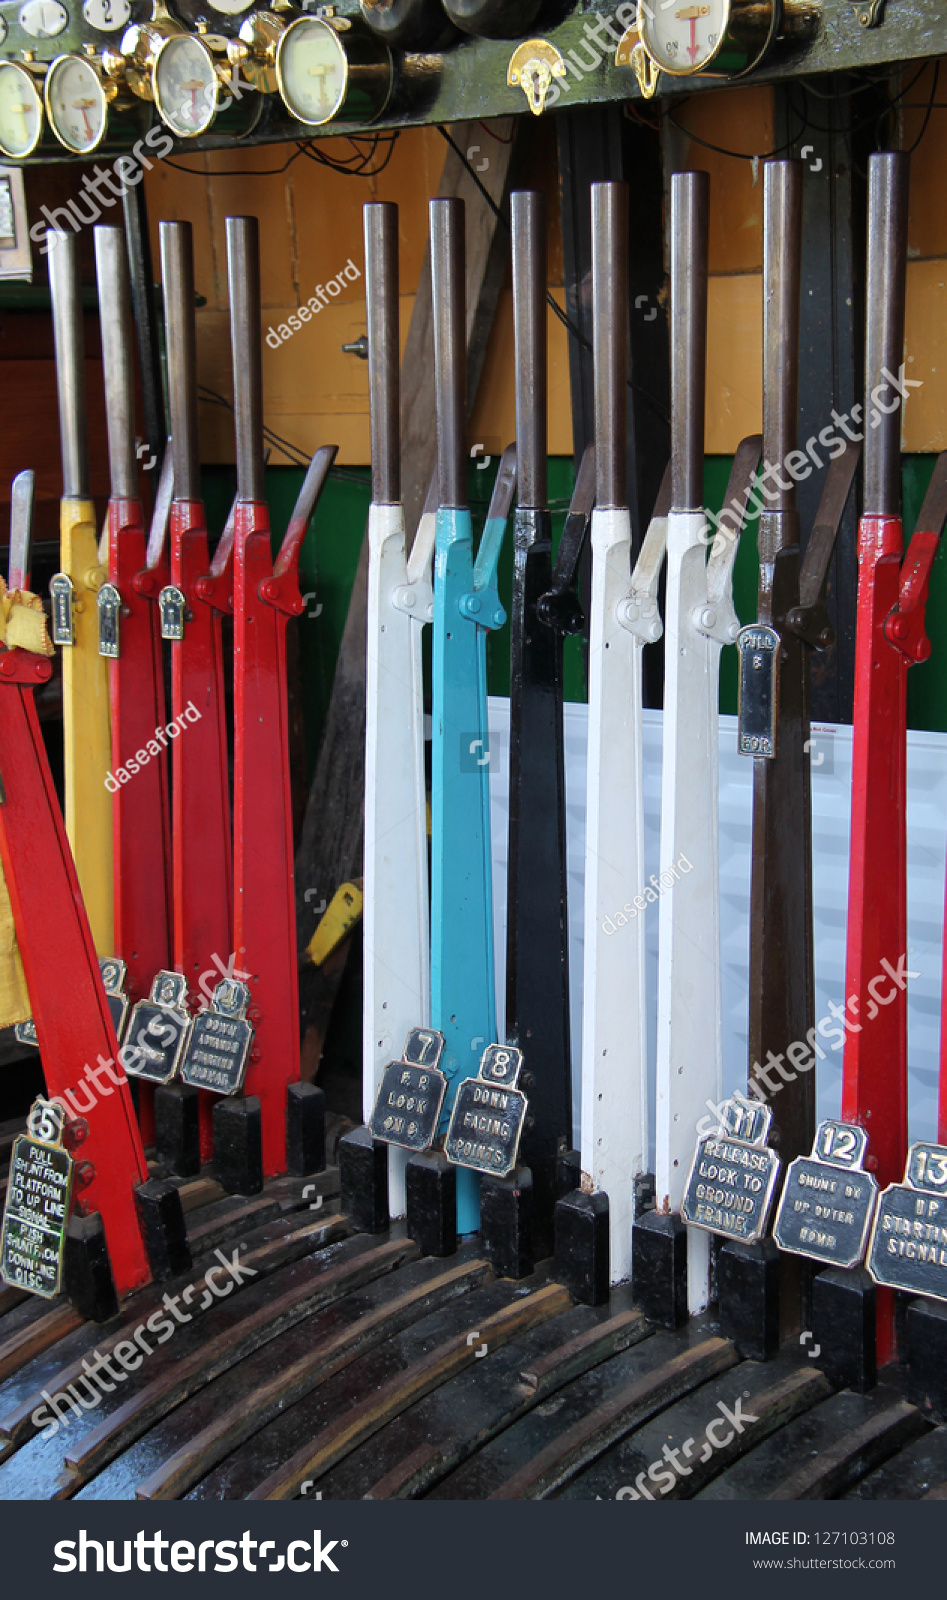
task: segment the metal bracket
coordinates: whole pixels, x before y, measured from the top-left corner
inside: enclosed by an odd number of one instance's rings
[[[511,86],[519,85],[526,96],[531,112],[538,117],[542,113],[553,78],[565,78],[566,68],[562,55],[555,45],[545,39],[530,39],[522,42],[513,53],[508,66],[507,83]]]
[[[621,626],[648,644],[661,639],[663,628],[658,608],[659,583],[667,547],[667,521],[671,498],[671,467],[669,462],[664,475],[652,516],[632,576],[630,593],[616,606],[616,619]]]
[[[52,621],[52,640],[54,645],[71,646],[75,643],[73,608],[74,587],[71,579],[67,574],[60,572],[53,576],[49,585],[51,601]]]
[[[119,658],[120,617],[122,606],[120,591],[112,583],[107,583],[99,590],[96,599],[98,613],[99,655],[113,659]]]
[[[885,0],[853,0],[855,15],[860,25],[865,28],[872,28],[880,25],[883,19]]]
[[[631,26],[623,35],[617,47],[615,61],[616,66],[630,66],[634,71],[642,98],[651,99],[656,93],[661,71],[648,54],[640,38],[638,26]]]
[[[184,637],[185,607],[185,596],[179,588],[173,585],[168,585],[161,589],[158,599],[160,618],[160,630],[162,639],[168,641],[181,641]]]

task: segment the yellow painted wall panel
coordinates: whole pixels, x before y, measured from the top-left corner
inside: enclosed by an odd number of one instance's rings
[[[684,153],[680,166],[688,170],[706,170],[710,175],[709,269],[712,274],[760,271],[762,266],[762,219],[763,197],[762,162],[754,182],[752,162],[721,154],[687,138],[688,132],[724,150],[762,156],[773,148],[773,92],[769,87],[741,88],[692,96],[680,111],[671,110],[683,131],[676,136]]]
[[[712,276],[709,285],[707,370],[706,447],[707,454],[728,454],[733,452],[741,439],[762,427],[762,275]]]
[[[912,391],[904,410],[902,433],[904,449],[909,452],[938,452],[947,448],[947,258],[909,262],[907,272],[906,321],[905,337],[907,377],[921,382],[923,387]]]
[[[947,208],[943,202],[947,190],[947,112],[934,108],[926,132],[911,158],[908,257],[928,257],[947,254]],[[933,62],[922,73],[916,84],[907,95],[907,108],[903,113],[903,147],[910,148],[921,133],[926,107],[930,99],[934,66]],[[903,82],[910,82],[918,69],[913,64],[906,68]],[[944,63],[941,63],[939,101],[943,103]]]
[[[470,444],[482,443],[486,453],[496,454],[515,438],[515,405],[513,347],[513,311],[512,290],[508,288],[501,292],[494,324],[488,345],[477,399],[471,416],[468,436]],[[550,311],[547,326],[549,454],[571,456],[573,449],[568,359],[568,332]],[[553,290],[557,303],[565,305],[562,290]]]

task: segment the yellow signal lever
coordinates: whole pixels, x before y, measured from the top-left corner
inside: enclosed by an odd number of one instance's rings
[[[114,954],[112,803],[104,782],[110,766],[110,731],[108,661],[99,654],[97,592],[108,576],[99,562],[94,506],[89,496],[83,313],[79,281],[77,237],[72,232],[48,230],[49,272],[53,316],[63,469],[60,533],[61,571],[50,581],[54,644],[62,645],[65,791],[65,823],[97,954]]]

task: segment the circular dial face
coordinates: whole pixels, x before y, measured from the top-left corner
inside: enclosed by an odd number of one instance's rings
[[[312,125],[320,125],[332,119],[344,100],[348,75],[348,65],[344,49],[334,29],[319,18],[302,17],[292,24],[282,36],[277,55],[276,66],[280,93],[289,111],[297,120]]]
[[[108,32],[116,31],[127,25],[131,15],[129,0],[84,0],[82,11],[84,20],[97,31]]]
[[[159,113],[166,124],[178,137],[191,137],[204,133],[213,121],[217,108],[219,82],[210,53],[198,37],[191,35],[175,35],[165,40],[159,48],[154,67],[155,98]]]
[[[54,133],[67,149],[78,154],[85,154],[95,149],[104,135],[107,115],[106,99],[95,68],[83,57],[67,55],[52,64],[46,78],[45,95],[47,116]]]
[[[31,36],[40,39],[54,37],[64,30],[68,22],[68,15],[63,5],[57,0],[26,0],[18,14],[18,21],[23,30]]]
[[[660,3],[652,10],[641,12],[642,38],[654,62],[665,72],[680,75],[698,71],[708,65],[718,50],[726,28],[730,9],[729,0],[698,0],[697,4],[684,0],[673,0],[666,8]]]
[[[16,63],[2,62],[0,66],[0,149],[9,156],[19,158],[29,155],[38,143],[42,126],[42,107],[39,95],[28,73]]]
[[[209,4],[214,11],[227,15],[238,15],[249,9],[255,0],[208,0]]]

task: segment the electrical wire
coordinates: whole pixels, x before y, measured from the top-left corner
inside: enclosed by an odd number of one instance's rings
[[[213,170],[190,168],[166,157],[164,164],[187,175],[205,177],[253,177],[283,174],[301,155],[342,175],[373,177],[384,171],[390,161],[401,130],[395,130],[392,134],[384,136],[380,134],[365,136],[370,149],[363,151],[358,148],[360,136],[349,136],[349,142],[353,147],[353,155],[345,158],[328,156],[324,152],[315,150],[308,142],[297,141],[297,148],[281,166],[268,169],[221,169]],[[371,169],[370,165],[383,141],[386,147],[384,158],[377,167]]]
[[[310,458],[305,451],[283,438],[264,423],[263,431],[264,439],[290,459],[293,465],[308,468]],[[233,414],[234,406],[227,398],[203,384],[198,384],[198,398],[205,403],[220,407]]]
[[[283,173],[303,152],[303,147],[299,146],[280,167],[269,169],[244,169],[208,171],[204,169],[195,169],[184,166],[166,157],[162,164],[188,175],[205,177],[229,177],[244,176],[248,177],[277,175]]]
[[[911,154],[915,151],[926,133],[935,104],[935,99],[939,76],[940,62],[936,61],[934,69],[930,95],[920,130],[915,140],[906,153]]]
[[[369,136],[349,136],[349,142],[353,148],[353,155],[345,158],[331,156],[307,143],[300,143],[300,152],[309,159],[342,175],[368,177],[374,177],[383,172],[391,160],[396,145],[400,137],[401,129],[386,135],[376,134]],[[374,167],[370,166],[382,144],[385,148],[384,158]],[[363,140],[368,143],[369,148],[363,151],[358,147]]]
[[[747,153],[733,151],[707,141],[684,127],[677,120],[672,111],[668,110],[666,114],[667,120],[689,140],[715,153],[735,159],[756,162],[774,157],[792,149],[809,127],[807,120],[803,117],[803,125],[797,134],[790,138],[786,143],[766,152]],[[794,107],[789,107],[797,114]]]

